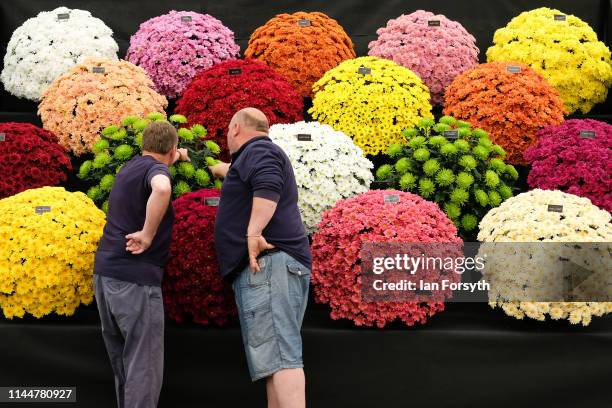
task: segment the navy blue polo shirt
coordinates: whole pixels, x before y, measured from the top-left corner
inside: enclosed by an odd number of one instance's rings
[[[151,179],[155,176],[160,174],[172,179],[167,165],[158,161],[150,155],[134,157],[123,166],[117,175],[109,197],[109,203],[106,224],[95,256],[94,267],[94,274],[105,276],[142,285],[155,286],[160,286],[163,278],[163,271],[169,255],[169,248],[171,240],[174,215],[172,204],[170,203],[150,247],[140,255],[134,255],[126,250],[126,235],[142,230],[145,222],[147,202],[152,191]]]
[[[268,243],[285,252],[311,270],[312,259],[309,242],[301,217],[297,203],[298,191],[292,166],[289,159],[283,150],[266,136],[260,136],[250,140],[231,156],[231,164],[222,186],[215,227],[215,243],[221,275],[227,279],[233,280],[239,272],[248,265],[248,254],[246,234],[251,214],[253,197],[260,197],[277,202],[276,211],[262,234]]]

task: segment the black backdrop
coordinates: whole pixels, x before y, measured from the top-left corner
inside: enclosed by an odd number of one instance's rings
[[[449,304],[445,312],[435,316],[426,325],[409,329],[397,324],[383,330],[355,328],[347,321],[330,321],[327,308],[311,302],[304,323],[305,356],[309,406],[365,408],[422,406],[427,407],[581,407],[610,408],[612,399],[612,316],[597,319],[587,328],[571,326],[566,322],[517,321],[483,304]],[[169,1],[151,0],[0,0],[0,51],[2,55],[13,30],[28,18],[61,5],[89,10],[113,29],[123,58],[131,35],[142,21],[173,9],[206,12],[220,19],[235,32],[237,41],[244,51],[251,32],[277,13],[302,10],[323,11],[340,22],[354,41],[358,55],[365,55],[377,28],[385,25],[387,20],[420,8],[441,13],[460,22],[476,37],[483,61],[494,32],[522,11],[544,6],[553,7],[578,16],[590,24],[604,42],[611,37],[610,0],[506,0],[502,1],[482,0],[406,0],[270,1],[238,0],[212,1],[180,0]],[[112,376],[101,338],[95,305],[81,308],[74,317],[8,321],[0,318],[0,386],[77,386],[78,407],[107,408],[114,404]],[[222,329],[167,322],[165,378],[160,407],[241,407],[256,408],[265,406],[263,384],[252,385],[248,379],[237,322]],[[0,90],[0,121],[15,120],[37,122],[35,103],[17,99]],[[612,111],[609,97],[607,102],[596,107],[591,116],[607,119]],[[32,406],[53,407],[53,403]]]

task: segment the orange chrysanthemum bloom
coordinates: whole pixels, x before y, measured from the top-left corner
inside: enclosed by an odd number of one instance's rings
[[[53,82],[43,93],[38,111],[45,129],[55,133],[60,144],[77,156],[90,151],[93,144],[100,139],[100,131],[111,124],[120,125],[122,117],[131,116],[144,116],[151,112],[163,112],[167,105],[167,99],[153,90],[153,83],[144,70],[128,62],[95,57],[86,59]]]
[[[335,67],[344,60],[355,58],[356,54],[351,39],[337,21],[320,12],[297,12],[293,14],[280,14],[271,19],[264,25],[255,30],[251,36],[244,57],[259,59],[289,80],[303,97],[312,96],[312,85],[327,71]]]
[[[502,146],[508,154],[507,161],[513,164],[526,164],[523,155],[524,150],[535,143],[537,131],[549,125],[556,125],[563,122],[566,111],[558,92],[548,84],[542,76],[524,64],[501,62],[490,62],[476,67],[457,76],[445,92],[444,114],[466,121],[489,132],[491,141]]]

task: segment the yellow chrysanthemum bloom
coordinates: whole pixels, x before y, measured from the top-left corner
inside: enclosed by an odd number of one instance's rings
[[[0,291],[0,307],[7,318],[22,317],[28,313],[38,318],[54,312],[60,315],[72,315],[81,303],[88,304],[93,300],[92,276],[94,256],[105,222],[105,216],[86,195],[80,192],[71,193],[60,187],[44,187],[28,190],[13,196],[0,200]]]
[[[511,20],[507,26],[496,31],[493,40],[494,45],[487,50],[487,61],[522,62],[543,75],[550,84],[559,91],[567,109],[571,113],[579,110],[586,114],[596,104],[606,100],[608,89],[612,84],[612,66],[610,49],[602,42],[598,40],[597,35],[589,25],[577,17],[565,14],[558,10],[545,7],[522,13]]]
[[[403,141],[402,132],[405,128],[414,127],[421,118],[432,118],[429,91],[427,87],[415,73],[391,61],[375,57],[361,57],[345,61],[327,72],[313,86],[313,105],[309,112],[315,120],[328,125],[351,136],[356,144],[367,154],[375,154],[386,151],[389,145]]]

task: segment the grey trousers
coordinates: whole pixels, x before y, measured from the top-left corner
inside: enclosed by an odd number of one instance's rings
[[[153,408],[157,407],[163,376],[164,328],[164,315],[161,288],[154,286],[143,286],[132,283],[94,274],[94,290],[101,321],[102,334],[114,373],[118,408]]]

